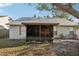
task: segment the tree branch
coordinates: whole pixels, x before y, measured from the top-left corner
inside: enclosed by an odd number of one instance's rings
[[[65,5],[64,5],[61,3],[55,3],[51,5],[56,5],[54,6],[58,7],[58,9],[68,13],[79,19],[79,12],[73,8],[71,4]]]

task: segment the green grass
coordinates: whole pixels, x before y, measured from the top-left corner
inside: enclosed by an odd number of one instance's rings
[[[21,56],[26,55],[30,56],[35,55],[48,55],[46,54],[51,55],[47,53],[52,53],[50,51],[46,50],[48,48],[45,48],[49,45],[44,44],[46,45],[40,45],[41,48],[43,48],[44,46],[45,50],[43,49],[38,49],[39,44],[27,44],[25,40],[11,40],[7,38],[2,39],[1,37],[0,42],[0,55],[3,56],[11,56],[9,55],[14,56],[19,56],[23,55]]]
[[[2,39],[1,37],[0,42],[0,48],[4,48],[13,47],[21,46],[27,43],[26,42],[25,40],[13,40],[6,38]]]
[[[32,55],[37,56],[49,56],[53,55],[51,56],[62,55],[79,55],[79,46],[78,48],[79,44],[79,43],[73,42],[75,43],[70,42],[72,43],[68,43],[67,41],[65,42],[55,43],[51,44],[47,43],[36,44],[32,44],[31,42],[31,44],[27,44],[25,40],[14,40],[6,38],[0,38],[0,56],[11,56],[9,55],[14,56],[25,56],[23,55],[28,56],[34,56]],[[67,44],[62,44],[65,43]],[[64,49],[66,50],[61,50]],[[66,52],[63,52],[64,51]]]

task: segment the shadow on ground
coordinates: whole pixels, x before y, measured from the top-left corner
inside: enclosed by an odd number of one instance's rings
[[[25,44],[27,42],[24,40],[16,40],[12,39],[14,40],[8,39],[0,39],[0,49],[3,48],[7,48],[20,46]]]
[[[74,41],[70,40],[71,41],[67,40],[63,41],[59,40],[53,40],[56,41],[52,44],[48,43],[38,44],[28,44],[24,41],[26,40],[12,40],[4,39],[2,40],[1,38],[0,43],[0,55],[3,56],[79,56],[79,42],[78,44],[79,40]]]

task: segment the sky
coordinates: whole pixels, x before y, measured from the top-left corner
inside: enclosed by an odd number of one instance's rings
[[[0,15],[7,15],[13,18],[13,20],[14,20],[21,17],[33,17],[34,13],[35,14],[38,16],[45,16],[43,15],[47,16],[45,15],[51,15],[51,13],[47,11],[40,11],[36,9],[36,5],[38,4],[32,4],[32,6],[27,5],[29,4],[18,3],[16,4],[0,4]]]
[[[4,4],[0,3],[0,16],[4,15],[8,15],[9,16],[14,20],[18,19],[16,18],[25,17],[33,17],[34,13],[35,14],[38,16],[43,16],[50,15],[50,17],[52,13],[48,11],[40,11],[36,9],[37,4],[32,4],[32,6],[30,6],[26,3],[27,4],[19,3],[12,3],[14,4],[10,3],[2,3]],[[74,7],[75,9],[79,11],[79,4],[76,4]],[[75,17],[71,16],[72,18],[77,20]]]

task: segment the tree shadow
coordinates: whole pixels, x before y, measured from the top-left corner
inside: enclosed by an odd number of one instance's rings
[[[10,39],[6,40],[8,39],[3,40],[5,39],[2,40],[1,38],[0,43],[0,49],[3,48],[9,48],[14,47],[21,46],[27,43],[26,42],[25,40],[13,40],[15,39],[11,40]]]

